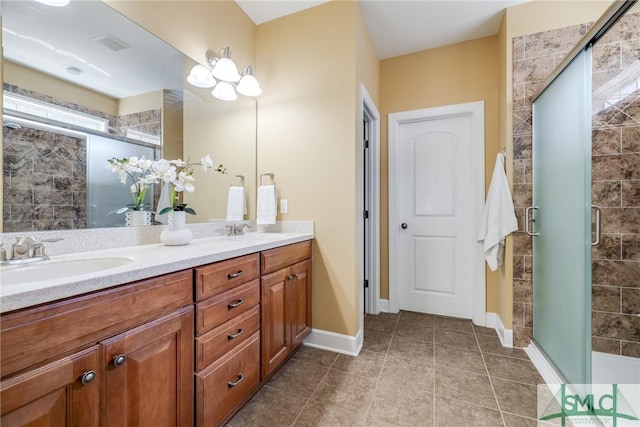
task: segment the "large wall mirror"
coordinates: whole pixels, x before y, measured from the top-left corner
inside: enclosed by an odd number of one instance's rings
[[[196,161],[207,153],[227,168],[227,174],[211,176],[196,172],[196,191],[185,198],[198,214],[192,220],[198,222],[226,219],[228,187],[244,185],[247,196],[246,220],[255,217],[256,149],[256,108],[254,99],[242,97],[231,103],[212,98],[209,90],[192,87],[184,81],[194,61],[98,0],[71,2],[63,7],[53,7],[31,0],[2,3],[3,77],[3,232],[125,226],[124,215],[115,212],[132,201],[128,190],[106,166],[106,159],[113,157],[181,158]],[[146,201],[152,210],[160,189],[155,187]]]

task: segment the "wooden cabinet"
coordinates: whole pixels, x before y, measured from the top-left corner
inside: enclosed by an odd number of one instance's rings
[[[261,372],[263,381],[269,377],[288,357],[302,342],[311,330],[311,299],[312,295],[311,282],[311,242],[304,242],[262,252],[262,259],[263,272],[271,272],[261,277],[261,294],[262,314],[261,318],[262,356]]]
[[[93,347],[70,355],[2,382],[0,391],[1,413],[0,425],[9,427],[18,426],[54,426],[99,427],[99,399],[100,395],[98,346]]]
[[[198,426],[215,427],[232,416],[242,402],[248,399],[260,384],[260,285],[259,281],[260,259],[257,253],[196,268],[196,373],[195,377],[196,393],[196,422]]]
[[[1,414],[3,426],[155,426],[189,426],[193,424],[193,340],[192,271],[158,277],[96,293],[2,315],[0,341],[2,348]]]

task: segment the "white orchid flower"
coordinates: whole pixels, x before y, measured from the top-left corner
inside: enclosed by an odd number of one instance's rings
[[[213,161],[208,153],[207,155],[201,158],[200,162],[202,166],[203,171],[206,172],[210,169],[214,168],[213,167]]]

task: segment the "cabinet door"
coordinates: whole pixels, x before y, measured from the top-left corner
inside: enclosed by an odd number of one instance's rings
[[[262,379],[264,379],[270,374],[285,360],[289,353],[290,345],[290,326],[287,320],[286,307],[286,299],[285,290],[288,276],[290,272],[290,268],[286,268],[262,277],[261,282],[261,324],[262,356]]]
[[[3,381],[0,387],[1,410],[2,414],[0,424],[7,427],[30,426],[60,426],[95,427],[99,426],[99,401],[100,391],[99,378],[101,373],[99,367],[98,346],[91,348]]]
[[[287,298],[286,304],[291,326],[291,345],[292,349],[298,346],[308,336],[311,331],[311,308],[312,304],[311,271],[311,261],[309,260],[291,266],[291,275],[285,291]]]
[[[151,427],[172,426],[189,426],[193,424],[193,338],[193,307],[189,306],[174,313],[167,315],[105,341],[101,342],[101,359],[105,367],[103,410],[104,426],[117,427],[147,426]]]

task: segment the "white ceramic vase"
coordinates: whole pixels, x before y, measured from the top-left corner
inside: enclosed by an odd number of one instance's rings
[[[142,226],[151,225],[151,218],[152,212],[148,211],[142,211],[130,210],[125,213],[125,224],[127,227],[134,226]]]
[[[164,245],[171,246],[186,245],[190,243],[193,237],[190,229],[186,227],[186,213],[183,211],[170,211],[167,215],[167,228],[163,230],[160,236],[160,240]]]

